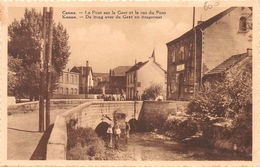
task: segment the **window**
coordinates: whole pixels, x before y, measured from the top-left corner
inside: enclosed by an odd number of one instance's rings
[[[171,57],[172,55],[172,63],[175,62],[176,57],[175,52],[175,50],[173,50],[172,53]]]
[[[66,94],[70,93],[67,91],[69,91],[67,87],[66,90]]]
[[[71,84],[75,83],[74,82],[74,75],[71,75]]]
[[[77,84],[77,75],[75,75],[75,82],[73,83]]]
[[[192,93],[193,93],[194,89],[194,87],[192,85],[189,89],[189,92]]]
[[[71,94],[73,94],[73,88],[71,88]]]
[[[176,84],[177,83],[173,82],[171,84],[171,93],[177,92],[176,91],[177,89]]]
[[[241,17],[239,21],[239,31],[242,32],[247,31],[247,28],[246,17]]]
[[[180,60],[184,60],[184,46],[181,46],[180,49]]]
[[[77,93],[77,89],[75,87],[74,92],[76,95]]]
[[[65,76],[65,83],[69,83],[69,78],[67,73]]]
[[[64,88],[60,87],[60,92],[58,93],[63,94],[63,89]]]
[[[61,75],[59,79],[59,82],[62,83],[63,81],[63,75]]]

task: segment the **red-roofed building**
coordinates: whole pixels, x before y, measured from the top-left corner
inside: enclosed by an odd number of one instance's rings
[[[132,100],[136,99],[136,93],[138,92],[137,98],[139,101],[141,98],[141,96],[146,88],[150,87],[152,83],[159,84],[163,86],[164,92],[166,89],[166,71],[156,62],[155,61],[155,54],[153,50],[152,56],[148,58],[150,59],[147,61],[143,62],[139,62],[137,63],[129,69],[126,73],[126,99],[131,100]]]
[[[232,7],[205,21],[200,21],[199,24],[189,31],[177,38],[167,43],[168,52],[167,75],[167,99],[174,100],[189,100],[193,95],[195,91],[199,90],[202,84],[202,77],[210,71],[215,72],[219,69],[212,70],[215,68],[232,55],[236,55],[240,53],[244,53],[247,48],[252,48],[252,7]]]

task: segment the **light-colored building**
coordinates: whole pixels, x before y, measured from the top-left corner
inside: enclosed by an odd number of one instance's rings
[[[137,63],[127,71],[126,72],[126,99],[128,100],[132,100],[136,99],[140,100],[143,93],[145,89],[151,86],[151,84],[158,84],[162,85],[164,92],[166,89],[166,72],[155,60],[155,54],[153,50],[152,56],[148,58],[150,59],[148,61],[144,62],[139,62]]]
[[[193,95],[195,90],[199,90],[202,84],[202,79],[205,74],[233,55],[244,53],[247,48],[252,48],[252,7],[232,7],[205,21],[201,21],[194,28],[177,38],[167,43],[168,52],[167,67],[167,99],[174,100],[189,100]]]
[[[86,62],[86,66],[75,66],[70,70],[71,72],[78,73],[79,75],[79,94],[87,94],[85,95],[89,94],[89,92],[93,87],[94,85],[93,72],[91,67],[89,67],[88,62],[87,60]]]
[[[63,71],[63,73],[61,77],[59,79],[59,85],[57,90],[55,94],[75,94],[73,95],[79,94],[79,74],[77,73],[67,71]]]

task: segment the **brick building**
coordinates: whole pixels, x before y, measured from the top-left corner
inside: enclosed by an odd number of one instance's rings
[[[189,31],[177,38],[167,43],[168,54],[167,65],[167,99],[176,100],[189,100],[195,91],[200,89],[203,76],[209,71],[220,64],[232,55],[235,55],[240,53],[244,53],[247,48],[252,48],[252,7],[232,7],[205,21],[200,21],[199,24]]]
[[[115,68],[111,70],[110,69],[109,78],[109,83],[111,91],[111,93],[117,94],[115,93],[120,93],[121,90],[126,91],[126,72],[133,66],[119,66]]]

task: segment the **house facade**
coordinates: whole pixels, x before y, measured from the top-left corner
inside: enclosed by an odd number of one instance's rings
[[[189,100],[193,95],[195,91],[199,90],[202,83],[202,79],[205,74],[221,63],[232,55],[235,55],[240,53],[244,53],[247,48],[252,48],[252,8],[248,7],[232,7],[205,21],[200,23],[192,29],[181,36],[167,43],[168,54],[167,65],[167,99],[174,100]]]
[[[110,69],[109,78],[109,83],[111,91],[111,93],[116,94],[120,93],[123,89],[124,93],[126,90],[126,72],[133,66],[119,66],[115,68],[111,70]]]
[[[126,99],[129,100],[141,100],[141,97],[144,92],[145,89],[151,86],[151,84],[158,84],[162,85],[164,91],[165,89],[166,91],[166,72],[159,64],[155,62],[155,58],[154,51],[152,55],[147,62],[139,62],[137,63],[126,72]]]
[[[62,77],[61,75],[59,79],[59,84],[58,88],[55,93],[56,94],[65,94],[69,95],[67,94],[73,95],[71,94],[75,95],[79,94],[79,74],[77,73],[67,71],[63,71]]]
[[[93,87],[94,85],[93,72],[91,67],[89,67],[88,62],[87,60],[86,62],[86,66],[75,66],[69,71],[71,72],[78,73],[79,75],[79,94],[85,94],[85,95],[89,94],[89,92]]]

